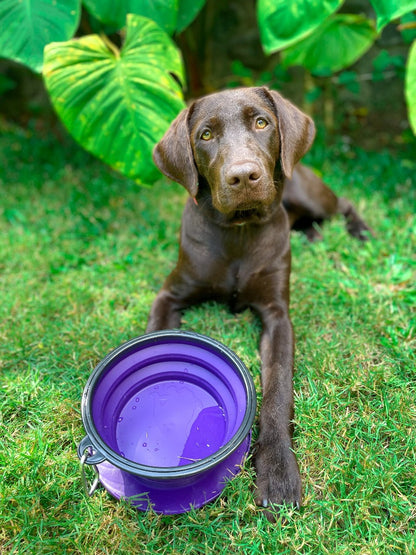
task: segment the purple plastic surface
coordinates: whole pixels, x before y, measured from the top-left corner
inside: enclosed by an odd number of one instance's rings
[[[93,394],[92,413],[96,428],[100,435],[113,450],[131,461],[150,466],[165,467],[180,466],[193,463],[214,453],[232,437],[240,425],[246,410],[247,400],[243,383],[229,363],[215,353],[203,349],[199,346],[171,342],[148,346],[123,358],[104,374]]]
[[[107,456],[107,460],[97,465],[101,483],[116,498],[126,498],[139,509],[145,510],[151,505],[156,511],[168,514],[184,512],[192,507],[199,507],[218,495],[228,479],[238,472],[250,445],[250,426],[238,444],[232,447],[226,458],[222,458],[219,465],[215,463],[218,452],[225,449],[241,429],[243,421],[247,416],[248,395],[247,386],[234,362],[212,345],[197,340],[174,333],[169,337],[162,331],[162,337],[158,340],[138,344],[121,352],[101,368],[99,378],[87,393],[91,422],[101,441],[126,462],[130,471]],[[169,478],[164,477],[166,472],[170,473]]]
[[[166,514],[179,514],[193,509],[197,509],[219,496],[229,479],[233,478],[241,469],[241,465],[250,447],[251,434],[249,434],[238,448],[227,458],[226,463],[220,464],[198,475],[185,479],[180,479],[165,481],[147,480],[133,474],[123,471],[106,461],[97,466],[101,483],[110,494],[117,499],[124,498],[128,499],[130,504],[139,510],[146,511],[151,507],[155,512]]]
[[[116,435],[116,442],[121,454],[130,460],[146,465],[168,467],[189,464],[212,454],[223,445],[226,428],[226,417],[223,409],[212,395],[199,385],[185,380],[171,379],[157,382],[144,387],[127,401],[120,413],[117,424]]]

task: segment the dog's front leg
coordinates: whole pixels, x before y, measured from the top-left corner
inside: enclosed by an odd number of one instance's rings
[[[296,458],[292,449],[293,417],[293,358],[294,344],[292,327],[285,302],[282,306],[264,307],[259,311],[263,325],[260,350],[262,362],[262,380],[263,398],[260,416],[260,429],[256,459],[257,479],[257,487],[256,502],[265,507],[285,504],[299,507],[301,502],[301,480]],[[272,513],[268,512],[268,517],[272,519]]]
[[[180,303],[168,288],[163,287],[158,294],[154,301],[149,315],[146,332],[151,332],[166,329],[175,329],[180,327],[182,308]]]
[[[167,278],[162,288],[159,292],[154,301],[149,315],[146,332],[151,332],[166,329],[176,329],[180,327],[182,314],[183,311],[197,302],[203,294],[201,291],[201,285],[179,261],[176,267]]]

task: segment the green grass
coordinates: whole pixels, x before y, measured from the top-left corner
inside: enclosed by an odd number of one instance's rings
[[[416,552],[416,419],[415,322],[413,310],[415,301],[415,230],[414,157],[353,150],[340,142],[327,150],[318,144],[308,158],[337,192],[351,198],[373,228],[377,237],[363,246],[348,236],[339,218],[325,226],[322,241],[310,246],[300,234],[293,234],[292,316],[296,334],[296,447],[304,484],[304,507],[271,525],[254,505],[254,472],[250,456],[241,472],[216,501],[199,510],[176,517],[141,513],[113,499],[101,488],[90,500],[83,494],[76,448],[84,434],[80,414],[81,392],[91,371],[109,350],[144,331],[150,304],[178,254],[176,240],[185,193],[178,186],[162,182],[147,190],[119,177],[67,140],[63,143],[14,128],[3,128],[0,138],[0,296],[1,433],[0,440],[0,553],[80,553],[84,554],[166,553],[183,554],[210,553],[395,554]],[[258,323],[249,312],[233,316],[223,307],[211,303],[185,313],[186,327],[219,339],[236,351],[251,371],[259,390]]]

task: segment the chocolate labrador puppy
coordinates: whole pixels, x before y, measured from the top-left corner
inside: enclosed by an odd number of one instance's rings
[[[301,502],[301,479],[292,446],[294,338],[289,313],[290,227],[303,229],[311,241],[318,235],[313,224],[338,213],[345,215],[348,232],[363,240],[368,229],[347,200],[338,198],[311,170],[297,163],[310,147],[314,138],[315,130],[312,120],[277,92],[262,87],[229,90],[204,97],[194,102],[179,114],[154,150],[154,160],[159,169],[168,177],[184,186],[190,195],[183,214],[178,262],[154,301],[149,318],[147,332],[179,327],[183,309],[211,298],[228,303],[234,312],[249,307],[257,313],[262,323],[261,346],[263,400],[260,415],[260,430],[256,454],[257,485],[256,502],[265,507],[284,503],[299,506]]]

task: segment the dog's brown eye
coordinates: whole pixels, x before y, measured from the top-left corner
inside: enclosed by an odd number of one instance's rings
[[[268,123],[265,119],[261,118],[258,118],[256,121],[256,128],[259,129],[264,129],[268,124]]]
[[[205,130],[201,135],[201,139],[205,141],[209,141],[212,137],[212,134],[210,130]]]

